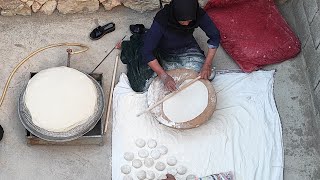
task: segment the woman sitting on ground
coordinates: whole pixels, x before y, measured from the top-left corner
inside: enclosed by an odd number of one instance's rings
[[[168,90],[172,91],[176,90],[176,85],[174,79],[166,73],[166,71],[178,68],[185,68],[194,70],[200,73],[201,77],[204,79],[208,79],[212,73],[212,62],[220,42],[220,33],[210,18],[206,13],[199,5],[197,0],[172,0],[170,4],[164,6],[156,15],[150,29],[143,35],[133,35],[130,39],[130,41],[124,41],[122,44],[122,49],[121,58],[124,63],[128,64],[128,76],[132,89],[138,92],[145,91],[148,86],[146,83],[149,79],[158,75]],[[200,27],[210,39],[207,41],[209,50],[206,57],[193,36],[194,29]],[[135,52],[140,53],[143,55],[136,54],[139,62],[131,62],[129,55]],[[131,49],[133,48],[138,48],[137,51]],[[132,44],[138,44],[136,46]]]

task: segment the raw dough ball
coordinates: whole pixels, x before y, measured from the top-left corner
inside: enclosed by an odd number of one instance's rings
[[[147,150],[143,149],[139,150],[138,153],[139,157],[144,158],[148,157],[149,156],[149,152]]]
[[[162,145],[158,147],[158,149],[161,155],[163,155],[167,154],[168,150],[168,148],[166,146]]]
[[[179,93],[174,96],[163,102],[163,111],[164,113],[168,118],[170,120],[177,123],[180,123],[192,120],[198,116],[204,111],[208,104],[208,90],[204,83],[203,84],[201,81],[197,81]],[[180,86],[180,87],[187,83],[191,81],[191,79],[188,79],[183,82]]]
[[[151,158],[145,158],[144,161],[144,165],[149,168],[153,166],[154,162],[155,161]]]
[[[135,142],[136,146],[140,148],[144,147],[146,144],[145,140],[141,139],[137,139]]]
[[[179,165],[177,168],[177,173],[181,175],[183,175],[187,172],[187,168],[185,166]]]
[[[29,81],[25,92],[25,104],[32,118],[32,122],[37,126],[46,130],[56,132],[65,132],[70,130],[75,127],[86,123],[91,116],[95,113],[97,102],[98,93],[95,85],[91,79],[86,74],[74,69],[66,67],[54,67],[39,72]]]
[[[159,150],[155,149],[153,151],[152,149],[150,156],[154,159],[156,160],[160,158],[161,154],[160,154]]]
[[[156,140],[152,139],[150,139],[150,141],[149,139],[147,143],[149,148],[154,148],[158,145],[157,144]]]
[[[177,159],[173,156],[169,156],[169,158],[168,156],[166,160],[168,165],[173,166],[177,164]]]
[[[196,176],[191,174],[190,176],[189,174],[186,178],[186,180],[196,180]]]
[[[125,174],[129,174],[131,171],[131,167],[128,165],[123,165],[121,168],[121,172]]]
[[[128,161],[132,161],[134,158],[134,153],[130,152],[125,152],[124,155],[124,159]]]
[[[177,173],[177,170],[174,168],[168,168],[167,173],[173,175],[174,177]]]
[[[123,180],[133,180],[132,176],[128,175],[127,175],[123,177]]]
[[[152,171],[146,171],[146,178],[149,180],[153,180],[155,177],[155,173]]]
[[[142,180],[146,178],[146,172],[143,170],[139,170],[136,174],[137,178],[140,180]]]
[[[136,168],[140,168],[142,165],[142,164],[141,160],[137,159],[134,159],[132,162],[132,166]]]
[[[162,162],[157,162],[155,166],[155,168],[159,171],[163,171],[166,167],[166,165]]]
[[[164,174],[161,175],[157,177],[159,178],[156,179],[161,180],[167,179],[167,176]]]

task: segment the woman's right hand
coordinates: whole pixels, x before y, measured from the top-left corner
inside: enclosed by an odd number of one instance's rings
[[[160,75],[160,78],[163,83],[165,86],[169,91],[173,91],[177,90],[175,81],[174,80],[171,76],[166,73],[164,73]]]
[[[163,180],[176,180],[174,176],[170,174],[167,174],[166,176],[167,178]]]

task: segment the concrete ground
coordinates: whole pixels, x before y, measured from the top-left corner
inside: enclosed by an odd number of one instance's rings
[[[24,129],[18,118],[17,109],[18,96],[28,79],[29,72],[39,71],[49,67],[65,65],[67,57],[64,47],[47,51],[33,58],[18,71],[11,84],[4,104],[0,109],[0,124],[4,127],[5,133],[4,139],[0,143],[0,179],[6,180],[17,179],[102,179],[111,179],[111,124],[109,128],[108,135],[103,146],[26,146]],[[35,49],[54,43],[67,42],[77,42],[87,44],[91,49],[84,53],[72,56],[71,67],[87,72],[91,71],[114,45],[119,40],[125,35],[130,35],[128,28],[129,24],[144,23],[148,28],[155,12],[140,14],[126,8],[120,7],[108,12],[101,11],[91,14],[62,15],[58,14],[47,16],[36,14],[30,17],[0,17],[0,55],[0,85],[1,93],[8,75],[17,63]],[[283,128],[283,140],[285,160],[284,179],[289,180],[299,180],[320,179],[320,160],[316,145],[316,131],[313,127],[314,111],[311,98],[309,81],[306,76],[303,56],[300,55],[290,61],[266,67],[267,70],[276,69],[274,93]],[[102,24],[112,21],[116,23],[116,30],[97,41],[91,41],[88,36],[89,32],[95,27],[95,18]],[[116,49],[96,71],[103,73],[106,92],[108,94],[115,56],[118,53]],[[214,63],[217,69],[238,69],[238,67],[220,47]],[[200,31],[196,31],[196,36],[202,48],[206,50],[206,36]],[[121,64],[118,73],[125,71],[125,66]]]

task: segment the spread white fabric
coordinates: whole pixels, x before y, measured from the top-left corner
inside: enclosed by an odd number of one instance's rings
[[[273,77],[274,71],[258,71],[250,74],[242,73],[234,73],[218,74],[214,80],[213,85],[217,93],[217,109],[209,121],[197,128],[188,130],[177,130],[160,125],[149,113],[136,118],[136,114],[147,107],[147,103],[146,94],[139,94],[132,91],[129,85],[126,75],[122,74],[114,92],[113,117],[112,152],[112,179],[122,179],[123,175],[120,168],[122,165],[129,164],[123,157],[124,152],[133,152],[137,158],[138,147],[134,144],[135,140],[139,138],[148,139],[155,139],[159,145],[164,145],[169,148],[167,155],[176,157],[178,164],[187,167],[188,171],[186,175],[190,174],[194,174],[201,177],[216,173],[231,171],[233,172],[236,180],[279,180],[283,179],[283,158],[282,133],[280,120],[275,103],[273,93]],[[137,170],[133,168],[130,175],[134,177]],[[162,173],[150,168],[158,175]],[[164,161],[162,156],[158,161]],[[177,176],[180,178],[185,178],[181,176]]]

